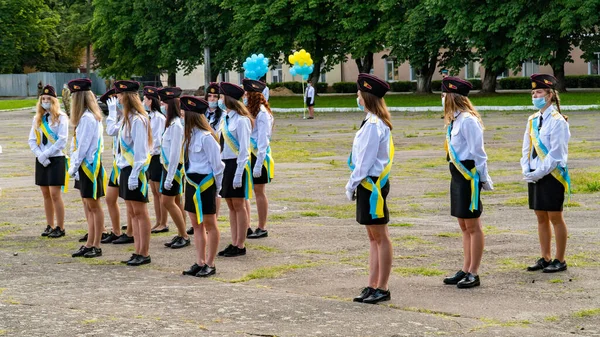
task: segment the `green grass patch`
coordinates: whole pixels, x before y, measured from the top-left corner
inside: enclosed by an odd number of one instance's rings
[[[428,192],[424,193],[423,197],[428,198],[435,198],[447,196],[449,192],[446,190],[442,191],[436,192]]]
[[[402,243],[402,245],[407,246],[427,245],[431,245],[433,243],[429,241],[414,235],[403,235],[405,236],[395,237],[391,240]]]
[[[291,264],[275,266],[260,268],[254,270],[240,278],[228,281],[228,282],[233,283],[240,283],[245,282],[256,279],[267,279],[279,277],[285,273],[296,270],[301,269],[313,267],[319,264],[315,262],[308,262],[301,264]]]
[[[246,246],[251,249],[254,250],[259,250],[271,253],[276,253],[281,252],[279,249],[272,247],[262,245],[254,244],[246,242]]]
[[[485,235],[492,235],[501,234],[509,232],[509,230],[500,229],[495,226],[487,225],[489,226],[484,226],[483,231]]]
[[[16,100],[0,100],[0,110],[7,110],[16,109],[27,108],[36,106],[37,102],[37,99],[18,99]]]
[[[356,207],[355,203],[346,203],[348,204],[331,205],[321,204],[313,206],[316,209],[322,211],[321,213],[325,214],[325,216],[331,217],[339,219],[344,219],[351,218],[355,216],[355,207]]]
[[[312,198],[308,198],[290,197],[283,197],[279,198],[274,198],[274,199],[279,201],[298,202],[316,202],[317,200]]]
[[[438,269],[425,267],[396,267],[392,269],[394,273],[403,276],[438,276],[446,274],[444,271]]]
[[[316,212],[312,211],[304,211],[300,213],[301,216],[308,217],[317,217],[320,215]]]
[[[390,227],[412,227],[415,225],[408,223],[392,223],[387,225]]]
[[[571,180],[573,191],[573,193],[594,193],[600,191],[600,172],[595,172],[584,169],[575,169],[570,171]]]
[[[270,214],[269,216],[269,219],[273,221],[281,221],[289,219],[293,216],[292,215],[287,213],[278,213],[274,214]]]
[[[524,270],[527,268],[527,264],[515,261],[513,258],[503,258],[498,260],[499,265],[500,265],[499,269],[502,271],[515,271]]]
[[[449,238],[457,238],[462,236],[462,234],[457,232],[444,232],[436,234],[436,236],[440,237]]]
[[[528,205],[528,197],[515,197],[509,199],[502,203],[505,205],[508,206],[523,206]]]
[[[559,283],[563,283],[565,282],[561,279],[552,279],[547,282],[554,284]]]
[[[557,316],[548,316],[543,319],[546,321],[551,322],[555,322],[559,320],[559,317]]]
[[[581,207],[581,204],[578,202],[570,201],[566,201],[568,202],[565,202],[564,206],[567,207]]]
[[[596,316],[600,315],[600,308],[595,308],[591,309],[581,310],[573,313],[572,316],[578,318],[582,318]]]
[[[583,267],[600,266],[600,262],[597,261],[600,259],[600,254],[595,252],[581,252],[568,256],[568,263],[575,266],[579,267]]]

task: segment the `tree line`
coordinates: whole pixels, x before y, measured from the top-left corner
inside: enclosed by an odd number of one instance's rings
[[[271,65],[286,62],[285,56],[302,48],[310,52],[314,63],[313,82],[317,83],[320,74],[351,57],[360,73],[371,71],[375,53],[386,50],[397,63],[410,62],[417,79],[417,92],[431,92],[431,80],[437,66],[456,72],[470,61],[479,61],[484,69],[482,92],[495,92],[496,77],[508,69],[518,72],[524,61],[532,60],[541,65],[549,65],[564,91],[565,63],[572,62],[571,53],[574,47],[581,47],[585,61],[593,60],[600,49],[598,36],[600,0],[452,0],[261,0],[0,0],[0,73],[23,72],[28,66],[43,71],[65,71],[77,66],[84,52],[92,47],[96,66],[104,77],[127,78],[133,75],[169,73],[169,85],[175,85],[175,74],[180,70],[188,73],[210,59],[211,79],[215,81],[218,73],[229,70],[239,70],[244,59],[251,54],[260,52],[271,59]]]

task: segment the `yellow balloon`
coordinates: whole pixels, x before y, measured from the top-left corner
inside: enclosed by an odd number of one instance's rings
[[[308,67],[309,66],[313,64],[313,60],[311,59],[309,59],[307,63]]]
[[[293,64],[295,59],[295,55],[289,55],[288,60],[291,64]]]

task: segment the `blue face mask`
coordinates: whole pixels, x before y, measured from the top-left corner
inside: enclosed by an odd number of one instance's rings
[[[144,106],[145,111],[150,112],[150,109],[145,103]]]
[[[165,106],[161,106],[161,110],[162,114],[166,115],[167,113],[166,107]]]
[[[248,104],[248,100],[245,96],[243,99],[243,103],[246,107]]]
[[[360,99],[358,96],[356,100],[357,104],[357,105],[360,111],[364,111],[365,106],[364,108],[364,106],[360,104]]]
[[[118,101],[116,106],[118,110],[123,111],[123,105],[119,102]]]
[[[227,109],[227,108],[222,99],[219,99],[217,105],[218,103],[218,106],[221,110],[226,111]]]
[[[207,103],[209,103],[209,108],[213,109],[217,108],[218,105],[217,102],[212,101]]]
[[[538,109],[542,109],[545,105],[546,107],[546,102],[545,97],[541,97],[537,98],[533,98],[532,101],[533,105]]]

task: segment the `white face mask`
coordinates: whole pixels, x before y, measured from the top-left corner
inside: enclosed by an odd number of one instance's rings
[[[51,103],[50,103],[45,102],[41,103],[42,108],[46,109],[44,110],[49,110],[51,107]]]

